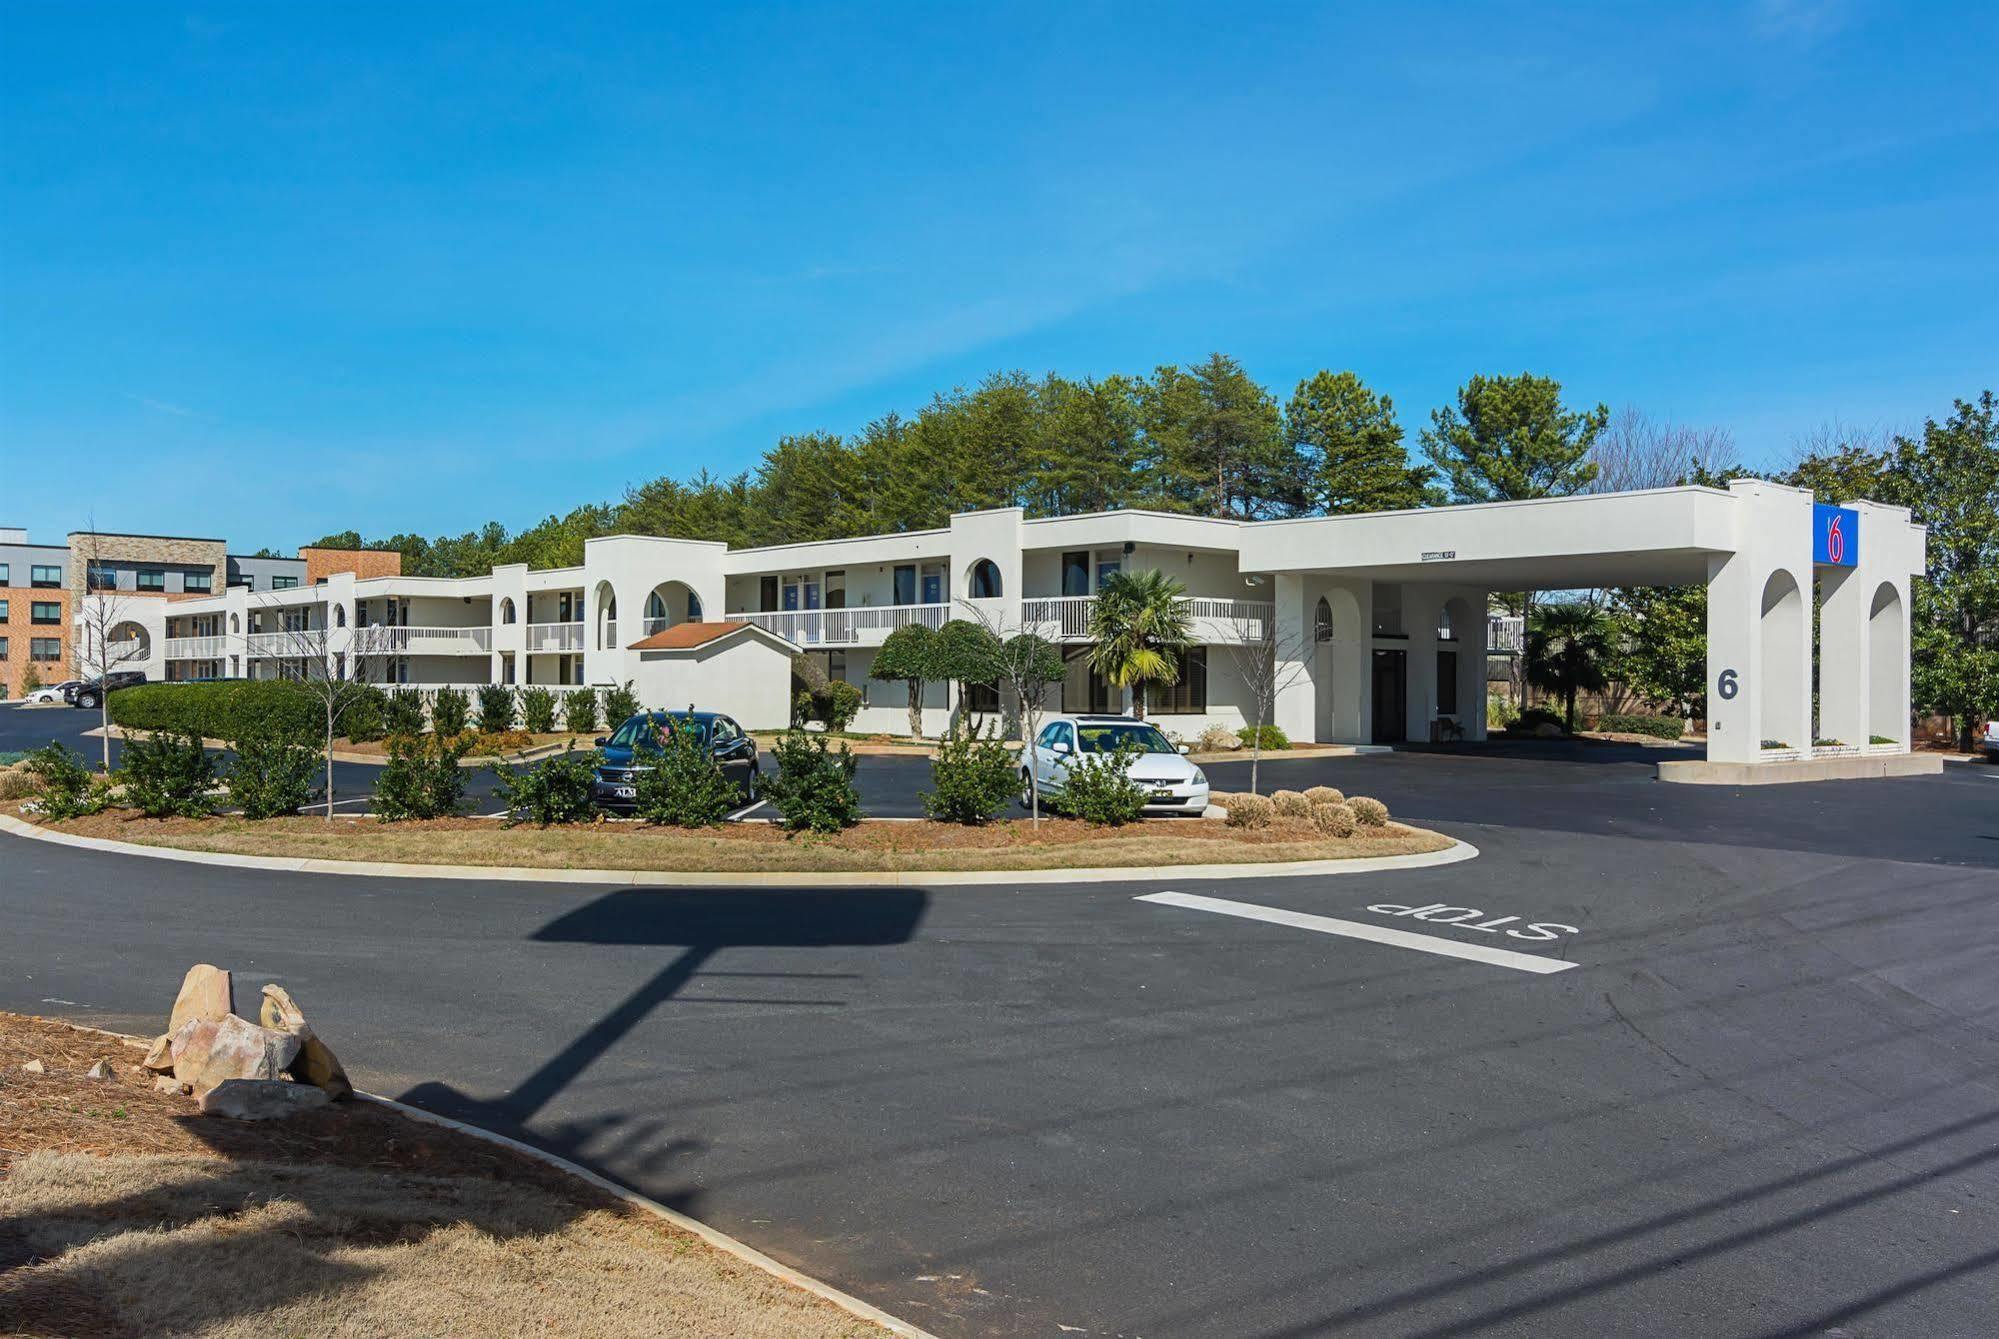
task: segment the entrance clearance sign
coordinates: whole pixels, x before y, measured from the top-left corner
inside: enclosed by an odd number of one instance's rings
[[[1819,566],[1855,566],[1859,557],[1859,514],[1855,510],[1828,504],[1814,504],[1813,535],[1813,563]]]

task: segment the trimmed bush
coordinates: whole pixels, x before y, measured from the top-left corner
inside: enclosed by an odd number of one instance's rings
[[[779,774],[765,783],[765,793],[778,811],[786,831],[832,833],[856,825],[862,817],[859,797],[853,783],[857,759],[843,746],[836,751],[829,750],[826,739],[794,728],[779,736],[772,750]]]
[[[815,696],[815,704],[819,718],[830,732],[844,733],[858,714],[864,699],[859,688],[850,683],[835,680],[829,683],[823,691]]]
[[[628,680],[621,686],[613,687],[603,694],[603,706],[604,722],[607,729],[614,730],[643,709],[632,681]]]
[[[1357,823],[1363,827],[1384,827],[1390,818],[1387,806],[1378,800],[1368,797],[1355,797],[1347,801],[1347,806],[1353,814]]]
[[[1343,792],[1336,788],[1325,786],[1314,786],[1306,789],[1303,793],[1306,799],[1314,806],[1344,803],[1346,798]]]
[[[1231,797],[1230,803],[1226,806],[1228,813],[1226,824],[1231,827],[1255,829],[1267,828],[1276,816],[1275,806],[1269,798],[1250,794],[1240,794]]]
[[[1343,839],[1352,837],[1358,825],[1358,820],[1352,808],[1345,803],[1326,803],[1313,806],[1311,817],[1315,826],[1327,836]]]
[[[1236,732],[1242,748],[1259,748],[1264,751],[1290,749],[1290,742],[1285,732],[1273,724],[1267,724],[1259,728],[1246,726]]]
[[[522,723],[525,730],[535,734],[554,733],[557,704],[556,696],[546,687],[536,685],[523,688],[520,693]]]
[[[388,691],[383,709],[383,727],[386,735],[413,736],[422,733],[425,728],[425,715],[422,692],[413,688],[399,687]]]
[[[597,817],[593,797],[594,753],[578,753],[572,748],[521,770],[496,766],[491,769],[507,811],[503,822],[508,828],[527,821],[542,826],[583,822]]]
[[[431,704],[431,725],[433,733],[442,738],[452,738],[465,733],[469,722],[470,698],[463,689],[439,688],[434,695]]]
[[[365,684],[354,684],[352,693],[337,722],[336,732],[357,743],[380,740],[386,733],[387,694],[380,688]],[[315,703],[316,711],[320,712],[323,732],[323,704]]]
[[[1138,751],[1132,747],[1123,747],[1111,753],[1074,755],[1067,763],[1059,793],[1060,805],[1065,812],[1094,825],[1116,827],[1141,819],[1148,790],[1130,777],[1128,768]]]
[[[389,740],[389,759],[377,781],[374,812],[383,822],[455,816],[462,808],[465,779],[459,764],[465,749],[459,740],[432,735]]]
[[[739,790],[717,767],[697,729],[675,729],[667,731],[660,751],[646,756],[651,769],[635,773],[635,814],[649,824],[687,828],[703,828],[717,825],[742,802]]]
[[[511,732],[515,729],[517,717],[517,698],[512,688],[504,684],[483,685],[477,690],[479,713],[479,730],[487,734]]]
[[[983,825],[1001,812],[1021,788],[1015,755],[996,738],[967,737],[943,742],[933,763],[933,789],[919,796],[927,814],[932,820],[968,825]]]
[[[1281,789],[1274,792],[1271,797],[1276,814],[1288,818],[1310,818],[1313,802],[1302,793],[1294,790]]]
[[[1683,732],[1683,722],[1678,718],[1631,714],[1612,714],[1601,717],[1594,728],[1600,732],[1638,734],[1669,740],[1678,740]]]
[[[1240,750],[1244,745],[1237,733],[1220,724],[1211,724],[1203,730],[1196,742],[1196,751],[1207,752],[1230,752]]]
[[[110,783],[88,771],[80,758],[55,741],[41,749],[33,752],[23,766],[41,785],[38,800],[41,811],[46,817],[57,821],[100,813],[110,802]],[[112,701],[123,694],[113,694]]]
[[[215,784],[215,764],[197,735],[161,730],[148,737],[127,739],[122,750],[119,774],[125,802],[148,817],[199,817],[210,813],[213,807],[207,793]]]
[[[300,684],[282,680],[141,684],[111,694],[108,700],[111,722],[125,729],[180,732],[213,739],[234,739],[257,733],[324,734],[324,707]]]
[[[598,701],[596,690],[589,688],[577,688],[566,693],[563,698],[564,720],[566,729],[574,733],[592,733],[599,727]]]
[[[317,783],[324,760],[320,750],[300,738],[275,735],[259,735],[237,740],[234,745],[234,761],[225,779],[231,802],[242,811],[244,817],[255,820],[294,815],[320,794]]]

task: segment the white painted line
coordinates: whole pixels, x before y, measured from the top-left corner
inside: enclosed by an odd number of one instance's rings
[[[724,821],[740,821],[747,815],[764,806],[768,801],[759,799],[750,804],[726,815]]]
[[[1169,891],[1138,896],[1135,900],[1250,919],[1541,974],[1557,973],[1579,965],[1574,962],[1475,944],[1452,941],[1374,925],[1229,900]]]

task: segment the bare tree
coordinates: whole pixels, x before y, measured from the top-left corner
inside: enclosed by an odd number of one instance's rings
[[[1238,612],[1229,621],[1228,651],[1246,687],[1251,723],[1251,794],[1258,792],[1261,746],[1264,727],[1270,723],[1278,696],[1304,676],[1307,656],[1315,654],[1316,628],[1280,635],[1273,616],[1258,617]]]
[[[1060,683],[1067,671],[1058,648],[1032,630],[1023,627],[1009,630],[1001,618],[970,600],[961,600],[978,624],[994,640],[992,655],[995,680],[1009,689],[1016,704],[1016,717],[1021,733],[1023,758],[1038,734],[1042,709],[1049,687]],[[1033,765],[1024,764],[1031,820],[1037,826],[1041,817],[1039,779]]]
[[[80,580],[72,573],[72,589],[78,592],[77,607],[67,636],[78,678],[94,684],[99,714],[103,772],[110,775],[109,675],[121,665],[146,658],[146,645],[142,638],[119,635],[132,621],[134,597],[118,590],[114,576],[106,565],[101,537],[92,527],[72,549],[81,559],[85,568]]]
[[[1719,474],[1739,463],[1733,436],[1725,427],[1695,426],[1654,419],[1633,405],[1619,410],[1591,448],[1591,459],[1598,469],[1589,491],[1600,493],[1672,487],[1704,474]]]
[[[343,630],[303,626],[281,631],[278,644],[284,653],[279,662],[280,677],[296,683],[320,711],[324,726],[325,819],[332,820],[335,803],[333,745],[343,718],[354,707],[376,691],[370,681],[370,660],[395,653],[396,628],[380,625]],[[337,639],[332,634],[344,631],[346,637]],[[321,606],[330,611],[338,606]]]

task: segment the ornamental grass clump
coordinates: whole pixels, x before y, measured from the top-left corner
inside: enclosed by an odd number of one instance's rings
[[[1325,786],[1312,786],[1303,792],[1306,799],[1314,806],[1344,803],[1346,798],[1343,792],[1337,788]]]
[[[1368,797],[1355,797],[1347,801],[1347,806],[1353,814],[1358,824],[1363,827],[1378,828],[1383,827],[1388,823],[1389,813],[1387,806],[1378,800]]]
[[[1313,806],[1311,819],[1321,833],[1337,839],[1352,838],[1358,825],[1356,816],[1352,808],[1344,803],[1327,803]]]
[[[1248,829],[1259,829],[1269,827],[1276,815],[1275,805],[1270,798],[1256,795],[1243,794],[1233,796],[1227,807],[1227,826]]]
[[[1277,816],[1289,818],[1310,818],[1313,802],[1304,794],[1295,790],[1281,789],[1274,792],[1271,797]]]

